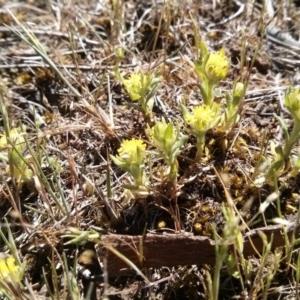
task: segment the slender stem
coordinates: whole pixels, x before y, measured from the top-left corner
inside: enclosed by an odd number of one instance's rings
[[[238,109],[234,109],[233,107],[230,107],[226,109],[226,113],[225,126],[225,130],[229,130],[229,129],[233,128],[236,123],[238,114]]]
[[[176,159],[174,162],[170,164],[170,169],[169,178],[172,183],[176,186],[177,177],[178,167],[178,163]]]
[[[211,106],[213,102],[214,98],[214,84],[212,84],[208,81],[206,85],[207,89],[207,103],[204,104]]]
[[[284,149],[284,156],[286,157],[290,155],[292,148],[299,138],[299,132],[300,124],[295,123],[293,127],[292,131],[287,141],[286,142]]]
[[[202,132],[197,135],[197,151],[195,160],[198,161],[201,159],[203,152],[205,144],[205,134],[206,133]]]
[[[213,282],[213,300],[215,300],[219,299],[218,294],[219,296],[220,279],[220,275],[224,260],[225,260],[227,252],[227,245],[221,245],[219,249],[218,249],[215,267],[214,271]]]
[[[134,179],[135,179],[135,184],[138,186],[143,186],[144,184],[144,179],[143,181],[144,173],[143,169],[141,169],[141,170]]]

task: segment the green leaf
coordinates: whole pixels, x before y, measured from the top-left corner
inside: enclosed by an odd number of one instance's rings
[[[173,143],[175,139],[174,132],[173,124],[171,123],[169,123],[166,128],[164,135],[164,139],[163,141],[164,145],[164,149],[166,153],[169,153],[171,149]]]
[[[238,279],[239,277],[240,279],[240,275],[238,271],[238,264],[235,258],[234,254],[229,254],[227,260],[227,272],[232,276]]]
[[[180,105],[183,116],[185,119],[185,116],[189,114],[189,113],[186,106],[182,104]]]
[[[231,94],[227,92],[225,95],[227,108],[228,109],[232,106],[233,98]]]
[[[2,160],[6,162],[10,161],[9,160],[7,153],[1,153],[0,151],[0,160]]]
[[[236,246],[239,253],[240,254],[244,253],[243,252],[244,246],[244,242],[242,234],[240,230],[238,229],[237,228],[236,239]]]
[[[194,65],[195,69],[196,72],[201,79],[203,79],[205,75],[205,74],[202,67],[202,63],[200,61],[196,61]]]
[[[205,85],[200,83],[199,86],[200,91],[203,99],[203,102],[206,104],[210,104],[206,102],[208,102],[208,97],[206,92],[206,88]]]
[[[201,41],[200,44],[200,48],[201,52],[200,54],[200,58],[202,61],[203,64],[204,62],[205,57],[207,57],[209,53],[206,45],[204,41]]]
[[[219,88],[215,88],[214,91],[214,96],[217,97],[221,97],[222,95],[222,90]]]
[[[188,141],[188,136],[183,136],[179,138],[177,142],[174,143],[171,149],[170,156],[173,158],[177,157],[178,153],[179,152],[181,147]]]
[[[125,163],[124,163],[122,159],[117,156],[110,155],[110,157],[117,166],[122,167],[123,167]]]
[[[149,113],[152,112],[154,104],[154,99],[155,98],[151,97],[146,101],[147,108],[146,108]]]
[[[139,188],[135,185],[129,184],[125,184],[121,186],[125,189],[127,189],[133,191],[137,191]]]
[[[283,119],[281,119],[278,115],[274,114],[273,113],[274,118],[278,121],[283,131],[286,142],[289,138],[289,135],[287,127]]]
[[[273,164],[272,162],[270,169],[268,171],[267,177],[270,178],[271,178],[275,175],[280,175],[280,171],[281,171],[284,165],[284,162],[281,160],[277,161],[276,160]]]

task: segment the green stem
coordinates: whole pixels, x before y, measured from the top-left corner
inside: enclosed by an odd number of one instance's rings
[[[141,109],[142,107],[142,112],[146,120],[147,121],[145,122],[150,121],[150,120],[152,116],[152,111],[149,106],[148,103],[149,101],[150,100],[145,97],[142,97],[140,101]]]
[[[206,85],[207,87],[207,103],[204,104],[211,106],[213,102],[214,98],[214,84],[212,84],[208,81]]]
[[[214,84],[211,83],[207,78],[203,78],[203,83],[199,85],[200,89],[204,104],[208,106],[211,106],[212,102],[213,104],[214,96]]]
[[[178,163],[176,159],[174,162],[170,164],[170,169],[169,178],[171,182],[175,185],[177,180],[178,166],[177,167]]]
[[[197,145],[196,143],[197,150],[196,157],[196,161],[200,161],[202,156],[205,144],[205,134],[206,133],[202,132],[197,135]]]
[[[284,149],[284,156],[287,157],[290,155],[292,148],[299,138],[299,136],[300,124],[295,123],[291,133],[287,141],[286,142]]]
[[[231,107],[228,109],[227,107],[225,114],[225,130],[229,130],[229,129],[233,128],[236,123],[238,114],[238,110]]]
[[[143,185],[144,169],[141,165],[130,165],[132,166],[123,167],[124,170],[131,174],[134,179],[135,183],[136,187],[137,186]]]

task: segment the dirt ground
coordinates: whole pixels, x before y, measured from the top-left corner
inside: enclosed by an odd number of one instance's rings
[[[213,272],[213,265],[209,263],[197,264],[199,258],[188,260],[192,264],[184,265],[185,259],[176,260],[176,252],[188,246],[182,244],[167,246],[173,265],[160,265],[162,252],[147,254],[152,266],[147,266],[147,259],[142,271],[151,284],[135,273],[114,274],[108,273],[110,261],[102,260],[99,248],[92,240],[79,245],[67,244],[61,236],[73,228],[82,231],[97,231],[104,235],[127,236],[182,234],[207,238],[211,244],[215,238],[213,228],[221,237],[226,221],[221,207],[226,201],[226,191],[230,194],[245,223],[252,221],[263,201],[274,192],[274,186],[267,184],[259,186],[251,183],[259,157],[269,142],[283,143],[283,134],[274,113],[280,116],[291,130],[293,122],[283,103],[287,87],[299,85],[299,27],[300,5],[298,1],[273,1],[275,15],[264,9],[262,1],[174,1],[75,1],[58,1],[25,0],[21,1],[0,1],[0,83],[11,129],[20,126],[20,122],[25,126],[28,140],[37,157],[43,157],[41,167],[46,183],[39,190],[35,181],[18,184],[6,170],[6,161],[0,161],[0,218],[8,220],[20,257],[26,264],[26,290],[30,290],[28,299],[51,299],[49,288],[58,299],[75,299],[67,290],[66,274],[73,273],[80,291],[78,299],[120,299],[209,299],[205,274]],[[121,185],[129,182],[128,176],[110,160],[110,155],[115,155],[123,139],[146,138],[145,131],[147,121],[140,112],[131,107],[131,101],[118,74],[126,78],[133,72],[159,73],[161,78],[153,109],[154,118],[148,122],[151,126],[163,118],[170,122],[182,121],[180,105],[184,100],[189,108],[202,102],[194,63],[198,58],[197,38],[204,41],[213,52],[224,47],[231,62],[228,77],[220,83],[222,92],[216,101],[223,102],[227,91],[231,91],[234,80],[247,81],[248,85],[239,123],[229,134],[216,131],[208,132],[206,140],[207,154],[201,162],[195,163],[195,139],[191,136],[178,158],[179,171],[177,195],[174,199],[168,182],[161,182],[156,177],[155,192],[145,199],[131,199]],[[219,299],[262,299],[262,294],[256,290],[255,274],[260,264],[258,256],[250,256],[252,275],[245,279],[245,284],[224,269],[221,274]],[[299,196],[299,176],[289,177],[283,174],[278,181],[282,214],[286,220],[294,219],[297,213]],[[292,285],[294,273],[282,266],[274,276],[267,299],[297,299]],[[11,14],[32,32],[40,42],[46,54],[70,85],[66,84],[57,71],[17,34],[22,31]],[[252,222],[249,231],[273,225],[272,218],[278,217],[278,208],[272,203],[261,217]],[[228,174],[230,183],[226,190],[214,170]],[[61,209],[55,198],[64,199],[67,209]],[[5,253],[9,248],[0,238],[0,250]],[[4,133],[4,116],[0,121],[0,133]],[[56,163],[51,165],[45,157],[55,158]],[[74,93],[70,86],[77,90],[81,97]],[[0,229],[7,235],[4,223]],[[155,166],[159,166],[162,161],[155,161]],[[65,272],[67,261],[70,272]]]

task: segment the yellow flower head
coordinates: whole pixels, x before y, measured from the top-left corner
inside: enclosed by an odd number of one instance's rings
[[[214,83],[215,84],[226,77],[230,66],[230,62],[226,56],[225,54],[225,50],[223,47],[221,50],[214,53],[210,53],[207,61],[205,65],[205,73],[208,79]]]
[[[196,134],[197,132],[201,133],[205,132],[210,129],[218,125],[219,119],[219,115],[218,117],[220,107],[217,103],[213,103],[212,106],[204,105],[198,106],[193,108],[191,114],[187,114],[184,116],[185,120],[191,127],[195,132]]]
[[[20,267],[15,264],[15,260],[12,256],[2,255],[0,257],[0,280],[8,280],[13,282],[16,283],[20,282],[22,279],[22,273]]]
[[[118,150],[119,155],[115,156],[111,155],[110,156],[114,163],[125,171],[129,172],[134,179],[136,186],[144,185],[144,160],[146,148],[146,144],[142,140],[138,139],[132,139],[130,140],[124,140],[121,144],[120,148]]]
[[[118,151],[120,158],[128,163],[135,164],[141,164],[143,161],[144,154],[146,149],[146,145],[142,140],[138,139],[133,139],[129,140],[124,140],[121,145]]]
[[[132,101],[134,101],[138,100],[146,95],[146,94],[151,88],[154,83],[154,77],[156,77],[152,75],[148,75],[140,73],[134,73],[127,79],[123,80],[124,86]]]

